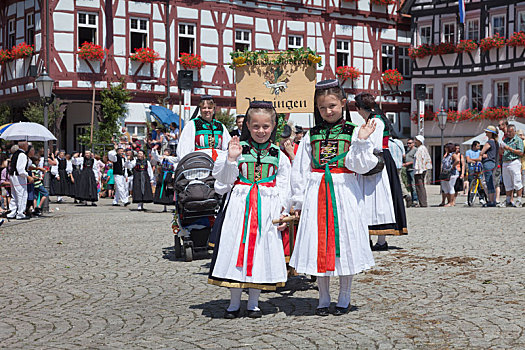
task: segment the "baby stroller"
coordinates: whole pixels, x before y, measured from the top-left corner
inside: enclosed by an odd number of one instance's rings
[[[184,257],[185,261],[192,261],[194,253],[198,251],[204,251],[208,249],[208,241],[215,216],[220,206],[220,196],[215,193],[214,186],[215,179],[213,178],[212,173],[214,163],[211,157],[202,152],[194,152],[185,156],[178,164],[175,171],[174,192],[176,207],[173,224],[173,231],[175,235],[175,255],[177,258]]]

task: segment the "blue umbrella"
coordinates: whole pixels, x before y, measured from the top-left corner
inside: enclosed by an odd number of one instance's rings
[[[151,114],[154,118],[165,126],[169,126],[173,121],[178,127],[179,125],[179,115],[168,109],[164,107],[160,106],[150,105]],[[183,120],[182,123],[183,125]]]

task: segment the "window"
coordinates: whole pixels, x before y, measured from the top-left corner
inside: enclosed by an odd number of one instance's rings
[[[238,51],[251,50],[251,31],[247,30],[236,30],[235,35],[235,50]]]
[[[179,55],[182,53],[195,54],[195,48],[196,34],[195,25],[191,24],[179,24]]]
[[[302,36],[294,35],[289,35],[288,38],[288,49],[295,49],[302,48],[303,46],[303,38]]]
[[[426,85],[426,91],[425,106],[425,110],[429,110],[433,112],[434,110],[434,87],[431,85]]]
[[[97,29],[98,27],[97,22],[98,16],[95,14],[84,13],[78,12],[78,46],[82,45],[85,42],[97,44]]]
[[[31,12],[26,15],[26,33],[25,42],[29,45],[34,45],[35,41],[34,36],[35,38],[34,21],[34,13]]]
[[[499,34],[499,36],[504,37],[505,37],[505,15],[494,15],[492,18],[492,35],[494,35]]]
[[[409,56],[408,53],[409,48],[407,47],[398,47],[398,54],[399,72],[404,76],[410,76],[411,72],[411,61]]]
[[[394,46],[392,45],[382,45],[382,70],[383,72],[390,69],[394,69],[395,67],[394,62]]]
[[[421,44],[431,44],[432,42],[431,26],[423,26],[421,27],[420,28],[420,40]]]
[[[474,83],[469,85],[469,99],[470,103],[469,106],[471,109],[482,110],[483,108],[483,85],[480,83]]]
[[[11,19],[8,23],[8,41],[7,39],[8,48],[13,48],[11,47],[16,46],[16,24],[15,19]]]
[[[508,81],[501,81],[495,83],[495,107],[508,107],[509,105],[509,85]]]
[[[448,43],[455,43],[455,23],[444,23],[443,26],[443,42]]]
[[[136,136],[140,139],[144,139],[146,136],[146,125],[142,124],[130,124],[126,123],[126,127],[130,135],[138,135]]]
[[[473,19],[467,21],[467,25],[466,38],[470,40],[479,41],[480,37],[479,32],[479,19]]]
[[[337,67],[342,66],[349,66],[350,64],[350,41],[346,40],[337,40]]]
[[[518,31],[520,31],[525,32],[525,11],[523,11],[518,13]]]
[[[135,53],[137,49],[144,48],[148,48],[148,20],[140,18],[130,18],[130,52]]]
[[[457,85],[448,85],[450,86],[445,86],[445,107],[448,111],[449,110],[457,111],[458,107],[458,89]]]

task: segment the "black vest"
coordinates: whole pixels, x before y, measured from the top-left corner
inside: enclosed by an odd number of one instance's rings
[[[18,158],[21,153],[26,153],[21,149],[20,149],[16,151],[11,158],[10,166],[9,167],[8,171],[11,176],[16,175],[18,176],[19,174],[17,170],[17,166]],[[24,166],[27,167],[27,164]]]
[[[116,156],[117,160],[113,165],[113,174],[116,175],[120,175],[124,176],[124,171],[122,163],[123,157],[117,154]]]
[[[94,164],[94,160],[95,159],[91,158],[90,159],[84,158],[83,167],[85,169],[87,168],[92,169]]]
[[[58,170],[66,170],[67,164],[67,160],[65,159],[58,159]]]

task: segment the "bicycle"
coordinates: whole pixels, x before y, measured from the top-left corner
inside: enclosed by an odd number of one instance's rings
[[[479,198],[480,204],[485,204],[488,200],[487,193],[483,184],[482,177],[483,168],[481,163],[476,163],[473,168],[474,178],[469,184],[469,188],[467,202],[469,206],[473,206],[476,196],[480,197]]]

